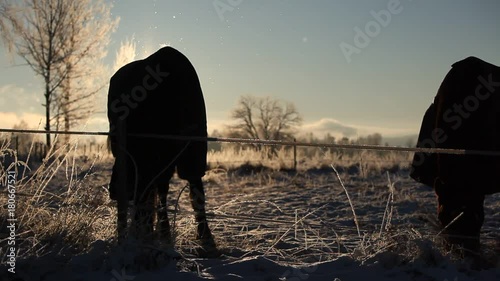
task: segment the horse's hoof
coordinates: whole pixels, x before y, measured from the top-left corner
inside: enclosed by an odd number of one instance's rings
[[[197,241],[200,247],[197,249],[198,255],[199,257],[206,258],[216,258],[220,256],[221,256],[221,252],[218,250],[215,242],[212,235],[211,237],[200,238],[202,239],[197,239]]]
[[[198,257],[203,258],[217,258],[221,256],[222,254],[216,247],[208,246],[202,246],[197,249],[197,251]]]

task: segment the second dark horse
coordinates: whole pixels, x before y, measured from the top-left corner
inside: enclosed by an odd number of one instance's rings
[[[124,201],[133,200],[136,208],[135,219],[137,236],[143,239],[153,238],[155,217],[157,217],[156,230],[160,237],[170,242],[171,236],[167,210],[167,197],[169,182],[175,171],[180,178],[188,181],[191,201],[197,225],[197,238],[205,244],[215,245],[207,221],[205,209],[205,194],[201,178],[205,175],[207,146],[206,141],[178,140],[139,136],[138,135],[207,137],[206,113],[202,90],[195,70],[190,62],[183,54],[171,47],[164,47],[145,59],[132,62],[119,69],[111,78],[108,96],[108,117],[112,134],[110,138],[112,152],[115,158],[110,187],[110,199],[118,200],[119,232],[121,227],[126,227],[127,206],[120,205],[120,197]],[[159,204],[155,204],[157,194],[159,198]]]

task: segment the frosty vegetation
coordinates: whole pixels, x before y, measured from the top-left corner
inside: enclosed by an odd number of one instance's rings
[[[290,169],[290,150],[277,148],[277,156],[270,158],[266,152],[249,148],[213,150],[209,155],[210,166],[204,179],[207,189],[207,209],[216,241],[224,257],[217,259],[198,259],[197,245],[193,240],[193,221],[186,192],[181,192],[185,183],[178,179],[173,180],[169,202],[170,215],[175,223],[175,245],[169,246],[156,242],[144,244],[133,242],[119,248],[116,244],[116,203],[110,200],[107,190],[112,164],[110,156],[105,150],[91,155],[82,155],[77,139],[67,148],[49,151],[50,161],[35,161],[28,154],[21,156],[10,148],[9,140],[5,139],[1,148],[2,162],[1,181],[6,180],[6,171],[15,170],[18,176],[18,189],[17,214],[20,225],[16,239],[18,247],[17,271],[22,272],[27,276],[72,276],[73,272],[99,272],[103,280],[110,280],[116,273],[122,271],[131,276],[148,276],[154,272],[167,271],[197,280],[212,276],[227,277],[233,274],[277,277],[269,280],[299,280],[297,276],[316,276],[309,280],[334,280],[318,276],[339,276],[341,264],[353,270],[377,265],[400,274],[433,278],[445,275],[450,281],[456,276],[467,276],[468,280],[486,280],[482,276],[497,278],[498,249],[496,244],[499,205],[493,199],[487,202],[487,222],[483,230],[484,258],[480,263],[461,261],[459,250],[446,247],[438,234],[439,229],[435,214],[435,196],[429,188],[415,183],[408,176],[408,164],[412,155],[405,153],[378,153],[365,151],[299,150],[297,172]],[[0,242],[5,243],[6,228],[2,225],[0,231]],[[7,212],[2,211],[0,219],[5,222]],[[264,271],[254,271],[255,265]],[[339,172],[339,179],[331,166]],[[356,224],[352,213],[357,215]]]

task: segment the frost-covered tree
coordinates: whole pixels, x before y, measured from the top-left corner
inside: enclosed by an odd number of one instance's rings
[[[33,70],[36,74],[42,77],[44,84],[45,130],[51,130],[53,123],[59,129],[69,130],[71,126],[88,117],[93,109],[92,99],[97,92],[105,86],[104,77],[107,73],[101,63],[102,59],[106,54],[110,36],[117,26],[119,19],[112,17],[110,10],[112,5],[101,0],[81,0],[77,1],[55,0],[32,0],[12,1],[0,0],[8,3],[10,13],[8,17],[4,18],[4,26],[12,31],[10,38],[14,52],[22,58]],[[47,145],[51,147],[51,136],[47,134],[46,139]]]
[[[238,124],[231,126],[231,131],[238,136],[249,138],[270,140],[273,139],[277,140],[288,139],[293,139],[294,129],[301,124],[302,119],[294,104],[290,102],[286,102],[268,97],[243,96],[240,99],[236,108],[232,111],[231,116]]]
[[[131,39],[127,38],[126,40],[122,41],[119,48],[117,52],[116,51],[115,59],[112,71],[115,72],[120,68],[125,65],[135,60],[137,55],[137,49],[136,44],[134,38]]]
[[[12,5],[9,1],[5,0],[0,0],[0,37],[5,45],[9,48],[12,48],[12,30],[11,25],[17,25],[17,22],[13,19],[14,10]]]
[[[302,119],[293,103],[267,97],[242,96],[239,101],[236,107],[231,113],[231,117],[236,121],[235,125],[229,127],[230,136],[248,138],[270,140],[292,140],[297,127],[301,125]],[[272,147],[272,153],[274,154],[274,147]],[[262,146],[256,146],[257,149]]]

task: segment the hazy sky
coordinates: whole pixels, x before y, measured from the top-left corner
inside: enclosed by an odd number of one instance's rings
[[[314,131],[320,138],[327,132],[343,132],[351,136],[362,135],[377,131],[385,136],[414,134],[418,133],[422,115],[432,100],[442,80],[454,62],[473,55],[500,66],[500,1],[452,0],[377,0],[338,1],[334,0],[301,1],[297,0],[208,0],[200,1],[174,0],[154,1],[115,0],[112,13],[121,18],[118,30],[112,36],[107,63],[112,64],[116,50],[125,38],[135,38],[138,49],[137,58],[143,58],[156,50],[163,44],[169,44],[184,53],[197,69],[205,96],[210,131],[227,122],[230,112],[241,95],[269,96],[294,102],[304,119],[304,131]],[[0,58],[0,127],[10,127],[21,117],[36,125],[43,116],[42,97],[43,89],[41,80],[32,76],[33,72],[27,66],[12,66],[3,54]],[[107,122],[105,114],[95,114],[86,130],[107,130]],[[99,109],[104,110],[105,104],[101,103]],[[16,59],[17,65],[23,61]]]

